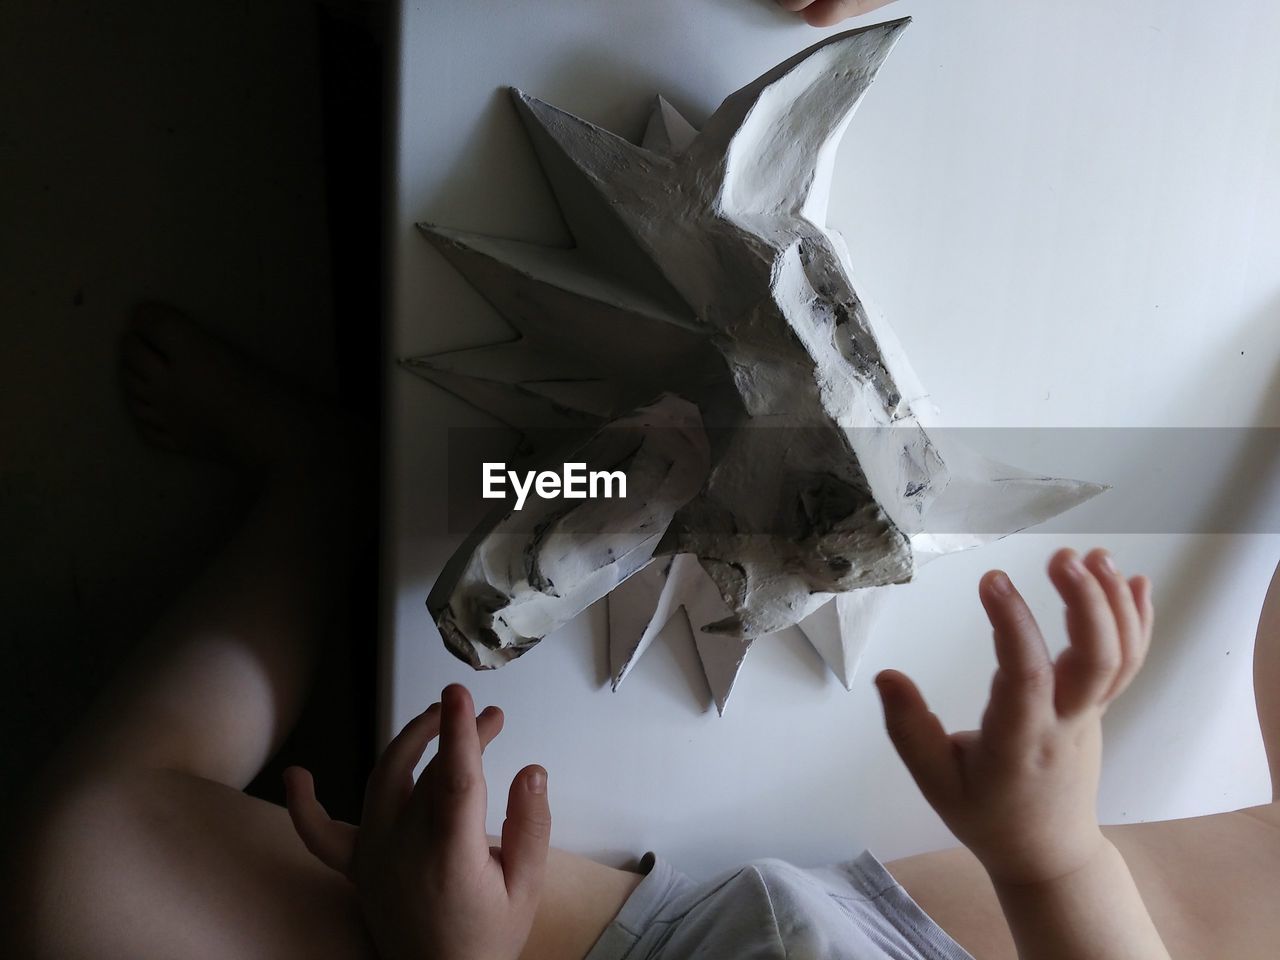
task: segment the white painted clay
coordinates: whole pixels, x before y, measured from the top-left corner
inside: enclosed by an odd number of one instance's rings
[[[666,394],[650,405],[609,423],[571,454],[571,460],[588,463],[592,469],[613,470],[625,464],[629,491],[626,499],[567,500],[531,498],[522,511],[500,506],[452,557],[431,591],[428,603],[449,649],[478,669],[497,667],[515,658],[648,564],[674,513],[699,491],[708,472],[709,452],[697,408],[681,398]]]
[[[613,688],[617,689],[638,658],[680,610],[684,611],[715,704],[722,715],[743,660],[752,643],[752,639],[707,632],[706,627],[731,615],[718,588],[693,554],[679,554],[673,557],[655,557],[646,568],[636,574],[609,595],[609,646]]]
[[[907,22],[901,19],[834,36],[799,54],[725,100],[699,132],[659,97],[640,146],[515,90],[515,101],[576,245],[554,249],[422,225],[427,237],[511,323],[518,337],[505,344],[407,360],[413,370],[517,426],[612,424],[663,391],[695,404],[710,437],[700,448],[685,417],[684,443],[706,468],[693,491],[673,481],[636,522],[664,523],[660,541],[639,538],[623,560],[586,536],[577,563],[562,555],[577,587],[551,596],[511,567],[516,550],[494,545],[511,516],[472,536],[442,575],[428,603],[451,648],[479,667],[504,663],[611,588],[610,651],[615,687],[678,609],[686,610],[717,706],[722,710],[752,640],[797,624],[846,686],[850,684],[885,586],[911,580],[916,564],[1041,522],[1098,494],[1099,485],[1029,475],[946,445],[930,432],[932,408],[891,331],[864,306],[844,242],[824,224],[836,149],[855,109]],[[528,566],[542,566],[541,544],[523,543]],[[679,447],[649,435],[653,451]]]

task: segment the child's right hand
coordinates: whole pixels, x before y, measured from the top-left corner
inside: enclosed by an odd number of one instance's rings
[[[1101,719],[1107,705],[1127,687],[1143,662],[1151,637],[1153,614],[1149,581],[1145,577],[1123,578],[1104,550],[1094,550],[1082,561],[1072,550],[1061,550],[1050,560],[1049,575],[1065,603],[1070,646],[1053,663],[1032,613],[1005,574],[992,570],[980,581],[980,597],[993,627],[998,667],[980,730],[948,735],[911,680],[896,671],[883,671],[876,679],[891,740],[924,795],[959,840],[977,856],[997,884],[1039,884],[1054,881],[1086,866],[1106,847],[1096,819],[1096,799],[1101,757]]]
[[[866,14],[889,4],[894,0],[776,0],[787,11],[798,12],[813,26],[824,27],[831,26],[849,18]]]

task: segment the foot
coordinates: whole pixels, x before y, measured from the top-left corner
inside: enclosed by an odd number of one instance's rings
[[[329,436],[336,434],[339,417],[323,401],[292,390],[226,344],[202,331],[182,313],[164,304],[150,303],[140,306],[121,345],[121,377],[127,404],[144,439],[162,449],[226,462],[254,470],[266,470],[307,457]]]

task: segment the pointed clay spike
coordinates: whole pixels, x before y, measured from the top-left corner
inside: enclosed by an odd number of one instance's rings
[[[701,629],[710,622],[722,618],[727,611],[717,589],[694,556],[683,554],[673,558],[657,558],[640,573],[633,576],[610,596],[610,656],[614,690],[619,686],[639,658],[679,610],[684,610],[710,691],[719,713],[723,714],[738,674],[752,641],[709,634]]]
[[[414,359],[423,367],[479,379],[514,384],[536,381],[582,377],[582,369],[563,356],[541,351],[521,339],[461,350],[425,355]]]
[[[851,689],[851,672],[846,669],[843,644],[840,632],[840,625],[834,598],[797,624],[803,634],[832,672],[847,690]]]
[[[428,361],[421,358],[410,358],[399,361],[402,367],[447,391],[478,410],[517,430],[539,429],[556,430],[583,428],[599,422],[594,416],[568,409],[550,400],[531,393],[516,385],[481,379],[434,368]]]
[[[1075,508],[1107,490],[1106,484],[1036,475],[989,458],[957,442],[945,441],[944,454],[952,468],[952,478],[949,485],[931,506],[923,531],[912,536],[913,549],[922,562],[949,553],[961,551],[994,541]]]
[[[669,562],[654,560],[619,586],[608,596],[608,645],[613,691],[617,690],[632,666],[652,640],[651,624],[656,605],[666,579],[664,569]]]
[[[669,155],[673,153],[668,132],[663,121],[662,104],[662,99],[659,95],[655,101],[648,120],[646,124],[646,128],[641,140],[641,147],[659,153]]]
[[[682,153],[697,136],[697,130],[664,98],[660,94],[655,101],[642,142],[644,148],[669,156]]]
[[[659,94],[658,99],[658,106],[672,146],[677,153],[682,152],[698,136],[698,130],[668,101]]]
[[[617,408],[625,398],[623,388],[617,382],[582,376],[582,367],[564,354],[538,350],[521,339],[480,347],[413,358],[411,368],[424,377],[448,389],[462,378],[517,387],[519,402],[528,404],[530,395],[541,397],[560,407],[589,416],[605,418],[618,412]]]
[[[797,624],[801,631],[847,690],[851,690],[859,664],[891,588],[884,587],[862,589],[839,595]]]
[[[731,615],[717,586],[693,554],[682,554],[676,557],[671,576],[679,603],[685,610],[698,654],[718,712],[723,714],[738,674],[751,644],[752,640],[707,633],[705,628]]]
[[[675,164],[670,158],[635,145],[604,129],[524,94],[518,94],[514,101],[571,234],[579,248],[605,272],[625,280],[636,289],[646,290],[673,313],[688,309],[659,270],[639,236],[662,219]]]
[[[910,16],[839,33],[823,39],[770,70],[726,98],[704,127],[703,133],[721,134],[723,126],[736,131],[764,90],[791,74],[800,66],[819,57],[869,43],[882,46],[882,51],[869,65],[874,69],[878,68],[911,21]]]
[[[670,174],[673,161],[636,145],[622,137],[543,101],[517,92],[515,103],[558,198],[574,200],[583,187],[604,193],[625,192],[632,194],[640,193],[645,183],[656,183]],[[578,172],[575,178],[566,177],[563,165],[566,161]]]
[[[553,307],[562,308],[566,297],[576,298],[607,308],[689,330],[701,330],[701,326],[683,303],[673,310],[671,304],[655,297],[649,289],[624,282],[601,271],[598,265],[578,251],[500,238],[418,222],[418,230],[488,301],[522,331],[526,321],[543,319],[542,327],[547,328],[546,313]]]
[[[632,577],[610,596],[609,606],[610,652],[613,687],[615,691],[648,647],[662,632],[680,605],[677,587],[670,576],[673,566],[673,557],[656,557],[644,570]]]
[[[698,141],[699,150],[725,152],[726,160],[722,202],[727,212],[739,216],[802,216],[819,225],[824,222],[836,147],[850,118],[908,21],[898,20],[843,33],[815,45],[729,97],[709,121]]]
[[[615,381],[604,379],[589,380],[563,380],[529,381],[521,384],[522,388],[568,409],[578,411],[604,419],[611,418],[633,404],[634,395],[626,392],[624,388]]]
[[[693,629],[695,645],[719,715],[723,715],[737,678],[753,641],[709,634],[699,629]]]
[[[664,389],[680,389],[685,382],[695,383],[721,369],[705,329],[688,315],[676,315],[652,297],[607,277],[577,252],[419,224],[422,233],[523,338],[510,347],[500,345],[418,359],[419,364],[492,380],[527,383],[531,391],[569,407],[607,418],[645,402]],[[609,380],[613,389],[575,384],[573,380]],[[525,362],[517,355],[525,349],[532,355]],[[528,383],[536,379],[562,382]]]

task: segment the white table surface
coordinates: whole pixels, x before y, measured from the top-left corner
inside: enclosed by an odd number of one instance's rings
[[[854,119],[840,155],[830,221],[848,237],[860,289],[889,319],[948,422],[968,427],[1280,427],[1280,57],[1280,6],[1263,0],[1030,3],[1012,0],[904,1],[880,17],[916,17]],[[1060,619],[1040,570],[1055,545],[1109,545],[1123,567],[1154,576],[1162,623],[1147,672],[1112,714],[1100,812],[1110,822],[1213,812],[1269,798],[1252,708],[1249,662],[1256,611],[1280,550],[1280,536],[1161,533],[1076,536],[1026,534],[928,566],[893,602],[850,694],[797,637],[755,646],[724,718],[715,716],[682,623],[667,631],[615,695],[607,689],[604,606],[600,604],[506,669],[478,675],[446,653],[423,603],[433,580],[460,538],[446,534],[444,450],[446,428],[490,422],[425,381],[391,370],[381,633],[383,736],[458,681],[507,711],[508,728],[487,754],[492,829],[500,823],[506,781],[527,761],[549,767],[557,845],[615,862],[653,848],[697,875],[760,855],[812,864],[848,857],[868,845],[887,858],[948,844],[948,834],[917,794],[883,734],[870,677],[889,664],[913,673],[948,725],[973,725],[983,704],[994,657],[973,588],[983,569],[1003,565],[1025,588],[1059,643]],[[781,14],[769,0],[480,0],[452,3],[402,3],[395,84],[388,365],[398,357],[483,343],[503,336],[504,325],[412,228],[420,220],[547,243],[567,238],[503,86],[510,84],[626,135],[639,135],[651,96],[660,91],[698,123],[730,92],[823,35]],[[1226,464],[1207,494],[1275,531],[1280,465],[1265,463],[1238,477]],[[1069,461],[1024,465],[1072,471]]]

